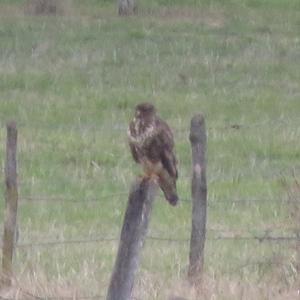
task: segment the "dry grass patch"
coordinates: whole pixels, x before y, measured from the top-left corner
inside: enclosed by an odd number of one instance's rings
[[[203,9],[188,7],[179,7],[173,6],[175,7],[164,7],[158,10],[158,12],[148,11],[147,14],[155,17],[159,17],[161,21],[169,23],[186,22],[190,22],[194,24],[200,24],[205,25],[209,27],[216,28],[220,28],[224,26],[226,22],[226,18],[224,13],[220,10],[215,9],[213,10]]]
[[[222,299],[240,300],[241,299],[247,300],[260,299],[274,299],[279,300],[288,299],[296,299],[295,296],[299,297],[299,290],[296,288],[286,289],[282,289],[274,282],[272,282],[257,284],[244,280],[220,278],[213,278],[206,276],[204,276],[201,286],[195,287],[190,286],[187,281],[182,281],[176,282],[169,292],[169,299],[203,300]]]
[[[40,270],[32,270],[32,272],[21,275],[19,278],[15,278],[12,280],[12,284],[10,288],[1,289],[0,294],[0,299],[20,299],[24,300],[41,299],[78,299],[87,298],[102,297],[104,294],[98,293],[94,290],[91,287],[88,292],[83,292],[83,287],[79,285],[75,282],[71,282],[63,278],[59,278],[50,280],[46,274],[46,273]]]
[[[16,4],[8,4],[6,3],[2,4],[0,0],[0,16],[1,18],[8,17],[18,17],[23,15],[22,7],[20,10],[20,7],[15,5]]]
[[[25,12],[26,14],[35,15],[67,15],[71,14],[72,8],[73,8],[71,0],[28,0],[25,5]]]
[[[295,244],[296,257],[295,266],[298,276],[298,283],[300,287],[300,275],[299,277],[300,269],[300,222],[299,224],[300,216],[300,182],[297,178],[296,174],[293,174],[293,178],[292,182],[290,182],[285,178],[282,179],[282,184],[285,189],[287,194],[287,198],[286,198],[289,216],[288,222],[289,224],[293,229],[294,233],[298,240]]]

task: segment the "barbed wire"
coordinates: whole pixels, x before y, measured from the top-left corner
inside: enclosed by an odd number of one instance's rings
[[[90,300],[97,299],[103,299],[106,297],[105,296],[100,294],[81,296],[76,295],[72,296],[43,296],[37,295],[27,290],[20,286],[17,279],[18,278],[14,278],[18,285],[18,290],[19,290],[25,295],[37,300],[85,300],[92,299]],[[0,295],[0,300],[23,300],[20,296],[19,294],[17,297],[5,297]],[[134,296],[132,296],[132,300],[141,300],[141,299]],[[28,300],[28,298],[24,298],[24,300],[26,300]]]
[[[98,202],[105,199],[111,198],[118,199],[118,197],[123,196],[128,196],[128,191],[123,191],[125,192],[114,193],[100,196],[93,198],[88,198],[80,199],[71,197],[55,196],[50,197],[44,196],[20,196],[20,203],[43,202],[59,202],[64,201],[64,203],[75,203]]]
[[[90,300],[97,299],[104,299],[105,297],[106,296],[100,295],[82,296],[68,296],[70,297],[62,296],[42,296],[36,295],[27,291],[22,290],[24,294],[34,299],[41,300],[85,300],[92,299]],[[4,298],[6,300],[14,300],[14,299],[10,299]],[[16,299],[18,300],[21,298],[17,297]]]
[[[42,241],[34,242],[17,243],[16,247],[19,248],[27,248],[39,246],[54,246],[58,245],[77,244],[95,243],[104,242],[114,242],[119,240],[118,238],[112,237],[99,237],[95,238],[85,239],[63,240],[46,240]]]
[[[74,203],[85,204],[88,202],[95,203],[99,203],[103,200],[108,199],[113,199],[118,200],[123,202],[124,200],[121,196],[128,196],[128,191],[123,191],[125,192],[121,192],[104,195],[93,198],[86,198],[80,199],[71,197],[55,196],[50,197],[44,196],[20,196],[19,200],[20,204],[37,203],[59,203],[59,204],[63,202],[65,204],[67,203],[72,204]],[[269,199],[271,198],[246,198],[244,199],[220,199],[207,202],[208,206],[212,206],[224,203],[227,204],[234,204],[257,203],[261,202],[266,203],[278,202],[291,203],[300,203],[300,199],[293,199],[275,198]],[[179,199],[183,203],[187,203],[192,204],[192,198],[186,198],[184,197]],[[161,195],[158,195],[157,198],[165,198]]]
[[[229,235],[224,234],[224,232],[219,232],[222,234],[210,237],[206,237],[206,240],[214,241],[225,240],[255,240],[259,242],[282,242],[293,241],[297,242],[300,241],[300,235],[288,236],[271,236],[268,232],[264,232],[259,235],[251,235],[251,233],[243,236],[238,234],[238,235],[231,234]],[[24,248],[56,246],[62,245],[77,244],[83,244],[96,243],[105,242],[103,243],[112,242],[118,242],[120,238],[114,237],[97,237],[93,238],[86,239],[54,240],[48,240],[33,242],[17,243],[16,246],[18,248]],[[187,243],[191,240],[188,238],[178,238],[162,237],[150,235],[145,238],[146,240],[173,243]]]

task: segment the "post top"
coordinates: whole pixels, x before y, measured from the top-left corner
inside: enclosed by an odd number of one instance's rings
[[[190,139],[191,143],[207,142],[206,141],[206,135],[205,122],[205,118],[203,113],[199,113],[195,115],[194,116],[191,120],[190,135]]]
[[[12,120],[10,121],[8,121],[6,127],[7,125],[7,129],[11,129],[15,130],[17,128],[16,121]]]
[[[194,115],[192,119],[191,120],[191,126],[200,126],[205,122],[205,118],[203,113],[199,113],[195,115]]]

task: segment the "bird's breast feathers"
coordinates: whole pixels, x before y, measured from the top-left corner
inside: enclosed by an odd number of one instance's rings
[[[129,126],[127,133],[130,141],[132,143],[139,147],[142,147],[157,134],[157,130],[154,125],[155,124],[149,124],[142,132],[140,129],[140,125],[138,120],[133,120],[133,124],[130,124],[133,126]]]

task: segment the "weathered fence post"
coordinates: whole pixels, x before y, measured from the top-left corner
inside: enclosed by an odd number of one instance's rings
[[[13,272],[12,264],[14,245],[16,231],[17,217],[18,196],[17,181],[17,163],[16,159],[17,145],[17,130],[15,122],[11,122],[7,124],[7,136],[6,151],[5,174],[5,183],[6,187],[5,196],[5,207],[4,226],[4,230],[2,246],[2,266],[1,287],[10,286]]]
[[[136,0],[118,0],[118,12],[119,16],[133,15],[134,14],[137,12],[137,7]]]
[[[201,278],[201,274],[203,270],[204,260],[204,251],[206,231],[206,221],[207,199],[206,167],[206,160],[205,156],[207,139],[205,125],[205,120],[203,114],[198,114],[193,117],[191,121],[190,136],[190,140],[192,148],[192,161],[193,167],[192,190],[192,228],[190,244],[189,266],[188,275],[190,282],[193,283],[198,282]]]
[[[138,266],[139,256],[146,234],[155,193],[156,189],[156,184],[150,180],[144,180],[135,182],[131,189],[128,202],[121,233],[119,247],[115,264],[107,294],[107,300],[130,300],[134,282],[134,276]]]

